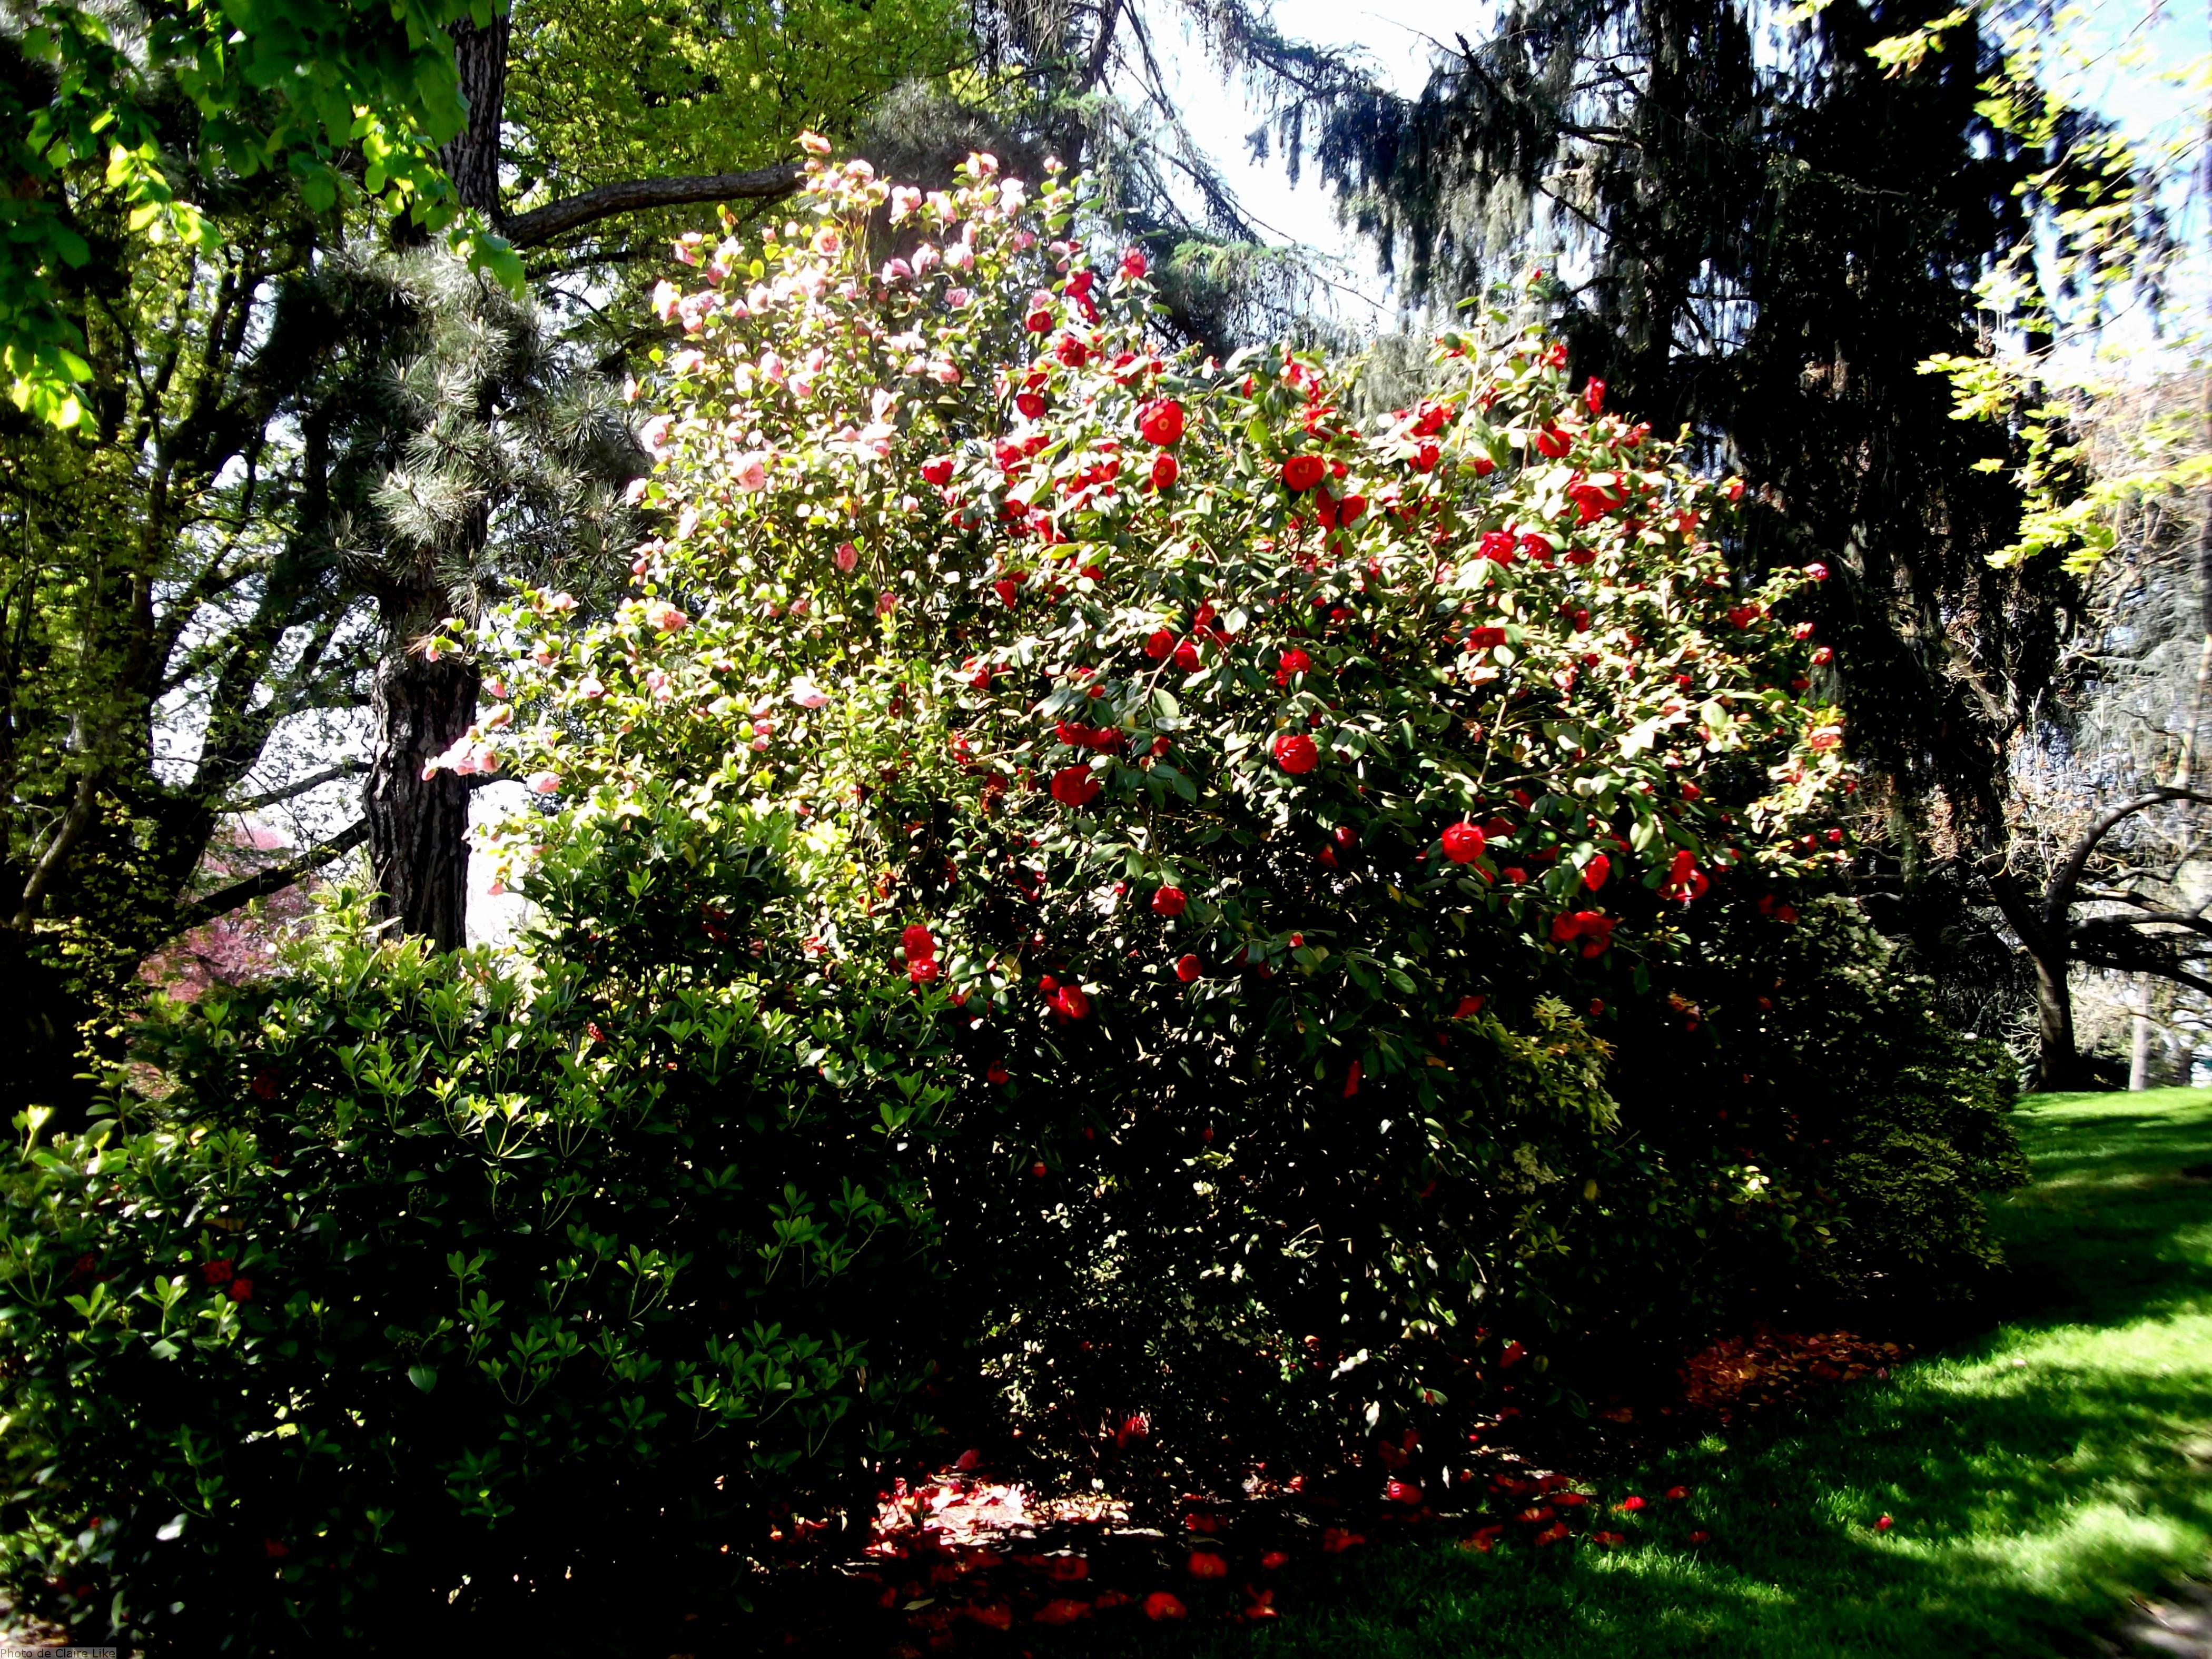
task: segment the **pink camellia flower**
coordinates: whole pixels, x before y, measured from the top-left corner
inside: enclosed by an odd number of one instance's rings
[[[648,480],[641,477],[629,480],[623,491],[623,500],[627,505],[636,506],[643,501],[648,487]]]
[[[688,628],[690,620],[683,611],[665,600],[657,599],[647,601],[645,609],[645,619],[651,627],[663,633],[678,633]]]
[[[733,474],[735,481],[740,487],[749,491],[758,492],[766,489],[768,482],[767,458],[758,453],[749,453],[738,458]]]
[[[670,429],[673,423],[672,416],[663,414],[650,417],[638,431],[640,445],[658,459],[665,454]]]
[[[971,290],[964,287],[954,287],[947,289],[944,296],[944,303],[949,310],[963,310],[972,304],[975,296]]]
[[[896,608],[898,599],[896,594],[887,590],[879,593],[875,605],[876,614],[880,617],[889,617]]]
[[[804,131],[797,135],[796,142],[800,149],[810,155],[819,157],[828,155],[831,150],[830,140],[819,134],[810,131]]]
[[[572,594],[564,590],[555,593],[544,601],[544,609],[563,614],[573,612],[577,607],[578,602]]]
[[[1030,295],[1025,307],[1024,327],[1030,333],[1048,332],[1053,325],[1054,295],[1041,289]]]
[[[974,250],[971,244],[963,240],[948,245],[944,251],[944,263],[948,270],[965,272],[973,269],[975,262]],[[954,291],[965,294],[965,289]],[[951,303],[951,297],[949,294],[946,300]]]
[[[1830,570],[1823,562],[1815,562],[1804,567],[1804,574],[1814,582],[1823,582],[1829,579]]]
[[[923,243],[918,246],[912,256],[911,264],[916,275],[925,275],[938,266],[943,257],[933,244]]]
[[[995,155],[987,152],[971,152],[967,164],[980,178],[988,179],[997,176],[1000,164]]]
[[[678,307],[682,296],[679,289],[671,283],[664,280],[656,284],[651,295],[651,306],[656,316],[664,323],[674,320]]]
[[[892,286],[911,281],[915,274],[912,266],[903,258],[893,258],[884,264],[880,273],[881,279],[885,286]]]
[[[963,371],[949,359],[940,358],[931,362],[925,371],[928,377],[946,386],[956,386],[963,383]]]
[[[894,223],[901,222],[918,210],[921,203],[922,194],[919,189],[905,185],[894,185],[890,192],[889,204],[890,222]]]
[[[526,781],[527,787],[532,793],[542,794],[557,793],[561,786],[558,775],[549,770],[541,770],[530,775]]]
[[[846,541],[839,545],[835,556],[836,565],[841,573],[851,574],[856,567],[859,555],[856,544],[850,541]]]
[[[686,349],[674,355],[669,361],[669,367],[672,373],[681,375],[696,373],[703,368],[705,362],[704,353],[696,349]]]
[[[802,677],[793,681],[789,694],[793,702],[799,706],[809,709],[817,709],[826,705],[829,700],[827,694],[808,679]]]
[[[1832,750],[1840,744],[1843,735],[1841,728],[1834,726],[1824,726],[1814,729],[1808,734],[1808,744],[1817,751]]]
[[[606,689],[602,682],[594,676],[586,676],[577,684],[576,689],[579,695],[587,699],[597,700],[605,697]]]

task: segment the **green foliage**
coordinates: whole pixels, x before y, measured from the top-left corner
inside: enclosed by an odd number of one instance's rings
[[[373,1650],[476,1616],[526,1630],[532,1587],[574,1577],[582,1594],[628,1600],[636,1570],[738,1579],[773,1506],[863,1495],[914,1424],[899,1334],[929,1232],[915,1163],[941,1100],[931,1030],[908,997],[861,994],[752,933],[791,892],[789,821],[674,798],[577,829],[534,890],[544,925],[523,959],[380,941],[345,908],[274,988],[155,1008],[137,1052],[160,1098],[119,1095],[114,1116],[83,1135],[27,1140],[7,1173],[0,1312],[14,1493],[5,1561],[15,1602],[72,1626],[192,1645]]]
[[[94,254],[76,212],[82,197],[112,198],[127,216],[129,231],[216,253],[222,235],[187,179],[289,174],[313,212],[363,195],[435,229],[454,221],[458,204],[436,161],[436,149],[465,121],[448,29],[462,21],[489,21],[495,0],[269,0],[237,9],[164,0],[126,14],[53,0],[29,9],[0,41],[11,72],[0,78],[0,140],[10,174],[26,182],[0,204],[0,352],[15,406],[56,425],[74,426],[86,412],[77,388],[92,375],[65,300]],[[471,225],[454,237],[472,260],[519,281],[520,270],[503,241]],[[179,99],[189,112],[185,130],[173,125]],[[357,180],[345,166],[356,155],[362,165]]]

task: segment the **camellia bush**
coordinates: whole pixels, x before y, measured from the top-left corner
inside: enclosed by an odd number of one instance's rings
[[[1698,953],[1701,915],[1729,904],[1777,937],[1792,926],[1790,892],[1844,860],[1842,725],[1814,690],[1828,653],[1791,614],[1818,565],[1745,586],[1722,550],[1741,483],[1705,478],[1565,368],[1565,347],[1503,309],[1441,338],[1437,393],[1417,407],[1355,420],[1352,365],[1271,349],[1217,362],[1161,345],[1141,254],[1115,246],[1079,179],[1027,189],[977,156],[944,194],[885,185],[862,161],[811,167],[798,215],[764,236],[690,246],[701,285],[658,295],[686,343],[666,356],[647,435],[660,463],[641,495],[664,520],[617,615],[584,622],[560,593],[538,593],[455,647],[498,659],[506,699],[444,763],[512,769],[543,798],[498,843],[514,876],[667,779],[769,802],[803,818],[826,871],[811,940],[828,973],[896,982],[951,1021],[959,1084],[929,1152],[955,1329],[975,1334],[983,1380],[1036,1448],[1122,1480],[1224,1472],[1342,1432],[1467,1401],[1568,1334],[1549,1278],[1609,1212],[1655,1214],[1680,1172],[1629,1176],[1608,1059],[1624,1008],[1657,1005]],[[1717,1226],[1669,1207],[1654,1231],[1773,1235],[1792,1255],[1796,1191],[1753,1158],[1717,1150],[1694,1173]]]
[[[856,1505],[896,1460],[933,1452],[922,1405],[1001,1427],[1041,1470],[1137,1498],[1293,1477],[1385,1436],[1409,1503],[1443,1466],[1407,1453],[1486,1407],[1602,1389],[1606,1369],[1759,1293],[1955,1279],[1987,1253],[1970,1186],[2005,1176],[2008,1148],[1986,1053],[1946,1029],[1824,883],[1847,857],[1842,722],[1818,694],[1827,653],[1794,612],[1818,565],[1746,583],[1724,553],[1741,483],[1705,478],[1566,369],[1565,349],[1505,297],[1438,341],[1434,394],[1413,408],[1355,418],[1358,364],[1273,349],[1215,362],[1164,343],[1141,253],[1122,252],[1080,179],[1028,188],[975,156],[949,192],[918,192],[816,155],[787,222],[679,246],[699,283],[655,296],[673,337],[646,398],[656,533],[611,613],[539,591],[427,648],[477,653],[493,701],[438,766],[521,778],[532,797],[487,847],[534,917],[515,951],[431,958],[336,918],[274,983],[155,1011],[112,1121],[27,1150],[7,1188],[0,1366],[19,1474],[0,1562],[25,1601],[84,1628],[293,1631],[371,1646],[450,1606],[495,1615],[579,1578],[617,1597],[641,1562],[739,1575],[769,1527]]]

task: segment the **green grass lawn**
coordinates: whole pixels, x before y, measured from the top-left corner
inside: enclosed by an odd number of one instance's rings
[[[1115,1650],[1141,1653],[1344,1656],[1580,1655],[2046,1655],[2090,1651],[2091,1632],[2122,1610],[2127,1597],[2212,1562],[2212,1091],[2032,1097],[2017,1120],[2036,1179],[1994,1208],[1993,1219],[2015,1270],[2018,1316],[1940,1355],[1667,1455],[1607,1498],[1636,1490],[1656,1501],[1636,1520],[1609,1522],[1632,1537],[1629,1546],[1467,1553],[1448,1537],[1362,1552],[1281,1588],[1281,1620],[1251,1632],[1151,1629]],[[1670,1504],[1657,1495],[1679,1483],[1691,1497]]]

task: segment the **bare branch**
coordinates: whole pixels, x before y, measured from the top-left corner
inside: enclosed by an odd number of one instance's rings
[[[280,891],[333,861],[367,840],[368,824],[364,817],[335,836],[293,860],[234,883],[180,908],[174,925],[180,933],[240,908],[254,899]]]
[[[517,248],[536,246],[574,228],[622,213],[686,204],[782,197],[794,191],[804,174],[799,164],[787,163],[749,172],[633,179],[599,185],[503,221],[501,233]]]
[[[356,759],[348,759],[277,789],[257,796],[226,804],[219,810],[228,812],[243,812],[254,811],[294,799],[333,781],[357,775],[367,769],[365,763]]]

